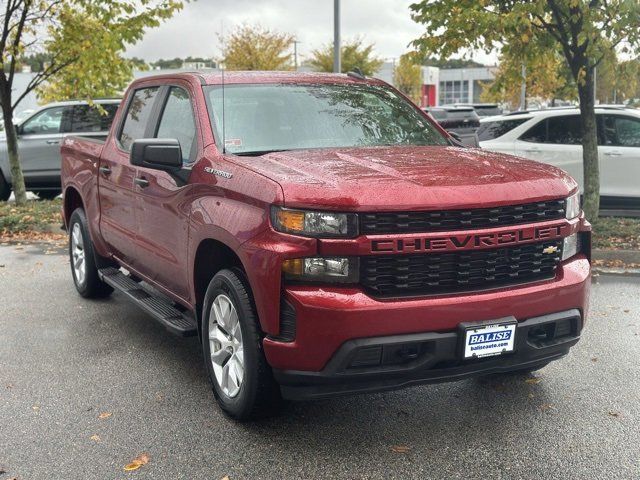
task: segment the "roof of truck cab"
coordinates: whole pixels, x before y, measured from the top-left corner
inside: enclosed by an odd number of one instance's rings
[[[331,83],[360,84],[364,83],[375,84],[386,84],[381,80],[369,76],[363,79],[347,74],[308,72],[270,71],[224,71],[224,84],[260,84],[283,83]],[[146,82],[151,80],[188,79],[197,78],[202,85],[218,85],[222,84],[223,75],[221,71],[194,71],[192,72],[178,72],[144,77],[137,79],[135,83]]]

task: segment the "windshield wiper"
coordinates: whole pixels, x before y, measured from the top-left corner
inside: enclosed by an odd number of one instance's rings
[[[290,151],[290,149],[273,149],[271,150],[259,150],[253,151],[233,152],[229,152],[232,153],[238,156],[260,156],[265,155],[270,153],[281,152]]]

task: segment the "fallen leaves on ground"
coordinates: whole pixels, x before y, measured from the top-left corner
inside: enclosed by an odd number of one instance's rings
[[[408,453],[411,449],[411,447],[403,445],[395,445],[391,447],[391,451],[395,453]]]
[[[554,407],[553,406],[552,404],[545,403],[547,404],[543,404],[539,407],[541,411],[545,411],[550,410]]]
[[[102,412],[104,413],[100,413],[98,417],[100,419],[104,419],[108,418],[112,416],[112,413],[110,412]]]
[[[531,378],[527,378],[525,381],[525,383],[530,384],[537,384],[541,382],[543,378],[539,377],[533,377]]]
[[[626,263],[619,259],[606,260],[602,259],[593,260],[593,265],[597,267],[601,267],[627,269],[635,269],[640,268],[640,263]]]
[[[596,363],[598,361],[598,357],[592,357],[591,360],[592,362]]]
[[[37,231],[31,230],[15,232],[4,230],[0,231],[0,238],[5,242],[44,242],[53,243],[61,247],[65,245],[67,241],[67,236],[64,232],[56,233],[58,232]]]
[[[613,217],[599,217],[593,224],[593,248],[637,250],[640,246],[640,219],[635,218]]]
[[[100,442],[101,439],[100,438],[97,434],[93,435],[89,438],[95,442]]]
[[[613,411],[609,411],[608,414],[613,417],[618,418],[621,416],[620,412]]]
[[[139,469],[142,466],[147,464],[150,460],[149,454],[143,453],[131,461],[131,462],[124,466],[124,471],[131,471]]]

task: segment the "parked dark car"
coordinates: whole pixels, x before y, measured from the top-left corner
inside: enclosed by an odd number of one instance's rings
[[[49,104],[42,107],[17,124],[19,154],[27,190],[33,192],[41,198],[52,199],[61,194],[60,169],[60,146],[64,137],[68,134],[105,140],[121,99],[100,99],[93,102],[101,107],[91,106],[85,101],[69,101]],[[9,166],[6,139],[3,131],[0,137],[0,201],[6,201],[10,197],[12,189],[12,179]]]
[[[490,103],[475,103],[471,104],[453,104],[457,107],[469,107],[473,108],[479,117],[486,117],[499,115],[503,115],[503,110],[498,104]]]
[[[473,107],[444,106],[440,107],[431,107],[423,109],[430,115],[446,130],[464,145],[477,147],[478,143],[476,132],[480,125],[480,119]]]

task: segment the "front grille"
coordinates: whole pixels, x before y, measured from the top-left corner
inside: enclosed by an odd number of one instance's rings
[[[487,208],[459,210],[373,213],[360,214],[360,233],[367,234],[421,233],[436,231],[476,229],[506,226],[543,221],[562,219],[565,215],[565,199],[542,202]]]
[[[558,264],[561,259],[562,240],[554,240],[511,247],[437,254],[413,254],[381,256],[363,256],[360,261],[360,282],[373,296],[425,295],[466,292],[537,281],[553,278]],[[542,252],[549,247],[556,247],[556,251],[552,253]]]

